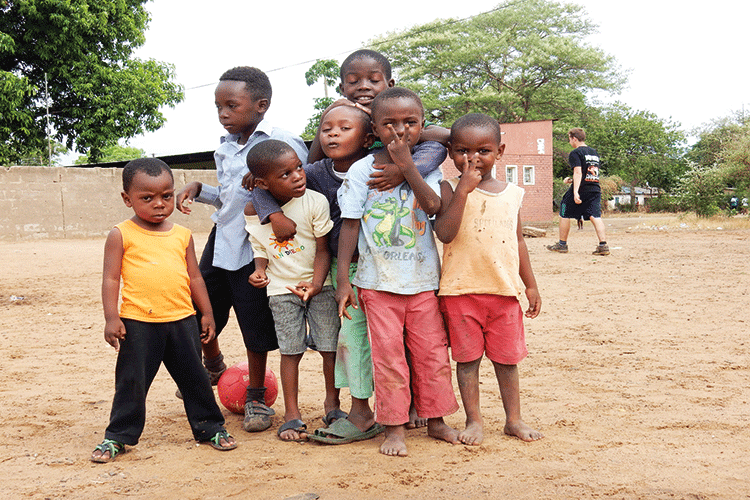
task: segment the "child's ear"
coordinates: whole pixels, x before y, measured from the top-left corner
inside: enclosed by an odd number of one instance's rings
[[[364,139],[363,148],[369,149],[373,144],[375,142],[376,138],[373,134],[368,132]]]
[[[259,113],[265,113],[268,109],[270,106],[270,101],[269,99],[261,98],[263,99],[259,99],[256,103],[256,108]]]
[[[395,81],[392,77],[388,82],[388,87],[394,87],[395,85]]]
[[[498,153],[496,157],[498,159],[500,159],[504,153],[505,147],[506,145],[503,143],[499,144]]]
[[[266,179],[260,178],[254,178],[254,187],[268,190],[268,185],[265,180]]]
[[[125,191],[121,192],[121,196],[124,202],[127,207],[132,208],[132,202],[129,196]]]
[[[449,141],[448,143],[447,141],[446,146],[448,152],[448,156],[451,157],[452,157],[453,153],[452,149],[452,145]]]

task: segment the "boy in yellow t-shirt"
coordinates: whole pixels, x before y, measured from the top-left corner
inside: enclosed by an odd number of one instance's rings
[[[123,202],[136,213],[132,218],[119,224],[109,233],[105,246],[102,291],[102,299],[105,316],[105,340],[119,352],[115,371],[116,389],[104,441],[92,451],[91,460],[95,462],[109,462],[125,450],[124,446],[137,444],[145,423],[145,401],[148,390],[162,362],[175,381],[183,396],[185,410],[195,439],[222,451],[236,448],[236,440],[224,429],[224,418],[216,403],[207,373],[202,367],[197,339],[206,344],[215,336],[215,324],[205,285],[198,268],[193,239],[189,230],[166,220],[174,210],[174,182],[172,172],[164,162],[153,157],[130,161],[123,170]],[[202,313],[200,333],[194,318],[193,300]],[[118,311],[118,299],[122,277],[122,303]]]

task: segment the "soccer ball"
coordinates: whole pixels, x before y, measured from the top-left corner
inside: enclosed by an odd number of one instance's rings
[[[246,390],[249,377],[248,362],[242,362],[228,368],[222,375],[217,384],[217,390],[221,403],[229,410],[234,413],[243,414],[246,397]],[[278,382],[274,372],[267,368],[264,383],[266,388],[265,397],[265,404],[270,407],[275,403],[278,393]]]

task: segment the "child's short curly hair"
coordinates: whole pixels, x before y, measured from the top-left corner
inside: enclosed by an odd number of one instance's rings
[[[382,54],[376,51],[368,49],[360,49],[350,54],[342,63],[340,67],[340,76],[342,83],[344,80],[347,68],[355,61],[368,58],[374,60],[379,65],[386,80],[390,80],[392,73],[391,65],[387,58]]]
[[[296,154],[295,150],[288,143],[278,140],[272,139],[268,139],[257,144],[251,148],[246,157],[246,163],[250,171],[255,178],[264,178],[272,172],[275,166],[275,161],[282,156],[290,152]]]
[[[258,68],[246,66],[240,66],[228,70],[220,77],[219,81],[240,81],[245,82],[247,92],[252,96],[253,100],[264,99],[270,100],[272,95],[272,88],[269,80],[266,74]]]
[[[371,114],[373,122],[378,114],[380,106],[381,108],[385,102],[390,100],[402,98],[408,99],[414,101],[422,111],[422,118],[424,118],[424,110],[422,102],[419,96],[412,90],[402,87],[391,87],[383,91],[374,98],[371,107]]]
[[[458,118],[453,124],[450,130],[450,140],[452,140],[454,135],[459,131],[466,128],[480,128],[490,130],[493,134],[499,145],[502,138],[499,122],[495,119],[487,115],[479,113],[469,113]]]
[[[136,173],[142,172],[152,177],[156,177],[160,176],[162,172],[167,172],[174,181],[173,174],[169,166],[162,160],[155,158],[139,158],[130,161],[125,165],[122,174],[123,191],[128,192],[132,184],[132,181]]]

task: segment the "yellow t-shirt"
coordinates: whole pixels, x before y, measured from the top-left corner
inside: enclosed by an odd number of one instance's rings
[[[191,299],[190,282],[187,270],[186,253],[190,241],[191,233],[189,229],[176,224],[169,231],[159,232],[145,230],[129,219],[115,226],[121,231],[124,250],[121,269],[122,285],[122,300],[119,317],[147,322],[167,322],[179,320],[195,314]]]
[[[458,233],[452,242],[444,245],[439,295],[489,294],[520,297],[525,289],[519,273],[519,259],[517,237],[518,214],[524,193],[523,189],[510,183],[499,193],[491,193],[476,189],[469,194]],[[448,180],[455,191],[458,182],[458,178]]]

